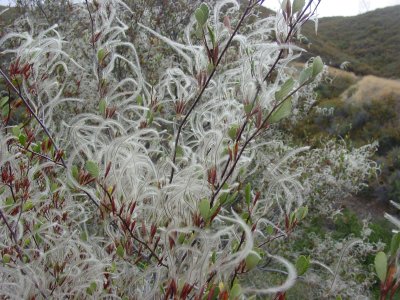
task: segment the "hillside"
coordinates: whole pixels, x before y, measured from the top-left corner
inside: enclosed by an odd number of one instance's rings
[[[338,67],[342,63],[346,61],[350,62],[350,70],[360,75],[366,75],[370,74],[383,77],[394,78],[400,78],[400,56],[398,55],[400,46],[400,17],[400,5],[376,10],[353,17],[331,17],[319,19],[318,32],[316,36],[313,23],[306,24],[302,29],[302,33],[307,37],[311,44],[307,53],[303,55],[304,60],[317,55],[322,56],[325,62],[330,65]],[[18,11],[14,8],[12,8],[4,14],[0,16],[0,28],[4,28],[13,19],[18,15]],[[264,8],[262,14],[269,14],[272,12]],[[6,7],[0,6],[0,12]]]
[[[311,44],[304,58],[306,58],[317,55],[321,55],[327,63],[333,66],[338,66],[345,61],[349,61],[351,70],[358,74],[364,75],[369,74],[391,78],[400,78],[400,58],[399,54],[400,40],[400,17],[400,5],[376,10],[360,15],[352,17],[337,17],[321,18],[319,21],[317,36],[315,33],[314,24],[306,24],[303,29],[303,34],[307,36]]]
[[[1,5],[0,6],[0,34],[6,26],[10,25],[14,19],[16,19],[20,14],[19,10],[17,8],[13,7],[9,7]]]

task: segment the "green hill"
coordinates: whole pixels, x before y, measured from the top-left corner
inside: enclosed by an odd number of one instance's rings
[[[352,17],[331,17],[319,19],[318,30],[317,36],[315,33],[314,24],[306,24],[303,29],[302,33],[308,38],[311,43],[310,47],[304,57],[307,58],[317,55],[321,55],[326,63],[336,67],[345,61],[349,61],[351,70],[358,74],[364,75],[369,74],[392,78],[400,78],[400,54],[399,56],[400,42],[400,5],[375,10],[364,14]]]

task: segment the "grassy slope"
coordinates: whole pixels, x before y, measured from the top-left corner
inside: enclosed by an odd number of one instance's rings
[[[315,35],[314,24],[306,24],[303,29],[303,34],[307,36],[312,44],[304,58],[317,55],[321,55],[326,62],[334,66],[338,66],[345,61],[350,61],[352,70],[361,75],[371,74],[384,77],[400,78],[400,58],[399,54],[400,42],[400,17],[400,5],[380,9],[357,16],[351,17],[335,17],[323,18],[319,20],[318,35]]]
[[[0,13],[4,11],[6,11],[4,13],[0,15],[0,35],[6,26],[12,24],[12,21],[17,18],[20,14],[20,13],[17,8],[13,7],[9,8],[6,6],[4,6],[0,5]],[[7,10],[7,11],[4,10],[8,9]]]

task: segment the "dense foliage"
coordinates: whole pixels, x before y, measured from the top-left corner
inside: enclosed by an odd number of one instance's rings
[[[154,1],[152,6],[137,6],[135,1],[98,0],[81,4],[68,4],[59,26],[45,14],[47,7],[26,6],[28,17],[16,20],[14,27],[0,39],[1,54],[9,60],[2,68],[0,151],[0,256],[0,296],[12,298],[60,298],[229,299],[242,299],[267,294],[281,300],[304,284],[313,287],[304,296],[318,298],[368,296],[375,277],[370,265],[360,265],[363,258],[382,249],[382,244],[368,241],[371,232],[367,227],[357,236],[336,237],[311,235],[301,244],[309,213],[328,219],[335,216],[334,200],[361,189],[367,178],[376,173],[378,167],[370,158],[376,149],[374,144],[351,149],[344,143],[326,142],[318,147],[296,146],[290,134],[281,127],[283,121],[297,124],[309,112],[315,101],[314,90],[325,73],[321,57],[312,58],[299,70],[293,64],[304,50],[295,45],[295,37],[304,23],[313,17],[319,1],[283,1],[281,10],[274,16],[260,19],[257,9],[263,1],[252,0],[243,4],[230,0],[196,6],[193,14],[171,7],[172,17],[163,25],[153,23],[164,1]],[[177,20],[182,27],[169,26]]]

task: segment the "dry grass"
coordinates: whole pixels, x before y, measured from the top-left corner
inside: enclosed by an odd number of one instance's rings
[[[347,78],[353,81],[357,81],[360,77],[356,76],[353,72],[350,72],[329,66],[328,69],[328,76],[333,77],[333,78],[338,77]]]
[[[396,80],[386,79],[370,75],[364,77],[354,85],[347,89],[342,95],[344,100],[349,100],[358,102],[385,99],[389,97],[400,97],[400,80]]]

